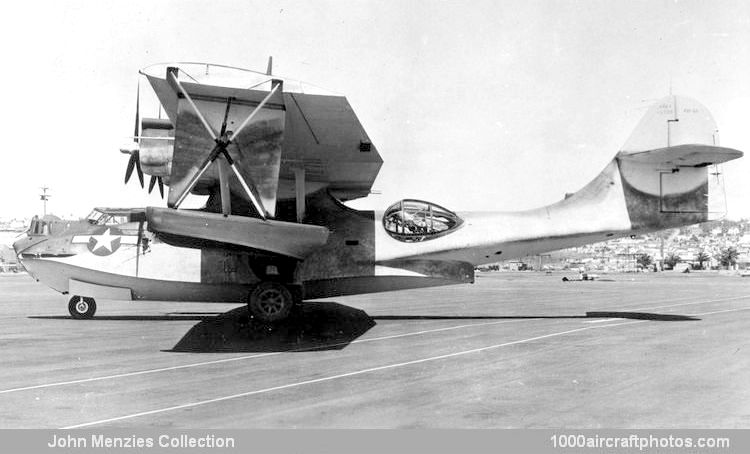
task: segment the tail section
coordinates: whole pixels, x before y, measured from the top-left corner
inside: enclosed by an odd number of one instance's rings
[[[742,152],[717,145],[717,129],[713,118],[704,106],[690,98],[670,96],[661,100],[649,109],[621,150],[599,175],[580,190],[551,205],[521,212],[475,213],[457,213],[462,219],[461,227],[428,241],[405,242],[385,234],[384,228],[376,228],[376,259],[382,261],[409,258],[462,261],[477,265],[607,240],[632,234],[704,222],[725,215],[722,179],[719,164],[742,156]]]
[[[693,99],[677,96],[669,96],[659,101],[650,108],[616,157],[621,177],[626,206],[633,230],[653,230],[703,222],[723,216],[726,210],[723,194],[723,181],[719,164],[742,156],[742,152],[718,146],[718,130],[712,116],[705,107]]]

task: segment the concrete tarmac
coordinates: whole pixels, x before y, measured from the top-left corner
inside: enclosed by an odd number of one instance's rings
[[[306,303],[300,315],[283,326],[264,326],[250,321],[243,306],[225,304],[99,301],[94,320],[73,320],[67,314],[67,299],[24,275],[0,275],[0,428],[145,427],[188,428],[750,428],[750,278],[712,273],[613,274],[592,282],[561,282],[562,274],[520,273],[479,273],[475,284],[337,298]]]

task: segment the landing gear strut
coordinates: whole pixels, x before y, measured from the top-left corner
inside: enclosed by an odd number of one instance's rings
[[[247,299],[248,311],[252,317],[264,322],[274,322],[282,320],[289,316],[295,305],[301,301],[301,290],[296,286],[290,286],[277,282],[271,281],[267,281],[259,284],[251,291]]]
[[[93,297],[83,297],[75,294],[69,301],[68,308],[73,319],[91,319],[96,311],[96,303]]]

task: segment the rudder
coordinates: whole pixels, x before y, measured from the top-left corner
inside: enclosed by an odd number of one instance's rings
[[[723,197],[723,182],[718,164],[743,156],[741,151],[717,146],[718,132],[715,121],[708,110],[701,104],[690,98],[678,96],[668,96],[654,104],[647,112],[616,157],[621,176],[626,204],[633,230],[655,230],[707,221],[725,215],[726,207]]]

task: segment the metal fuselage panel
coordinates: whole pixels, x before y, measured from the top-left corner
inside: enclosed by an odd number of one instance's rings
[[[226,286],[246,287],[259,281],[251,269],[251,262],[248,254],[228,248],[199,248],[175,246],[162,240],[159,235],[148,231],[146,222],[114,225],[90,225],[85,231],[78,225],[74,233],[64,231],[52,236],[31,236],[17,242],[14,246],[23,265],[33,277],[60,292],[68,292],[69,279],[90,283],[111,286],[132,288],[135,299],[191,300],[215,300],[211,294]],[[222,290],[217,295],[218,300],[224,301],[226,292]],[[237,289],[230,289],[229,294],[237,296]]]

